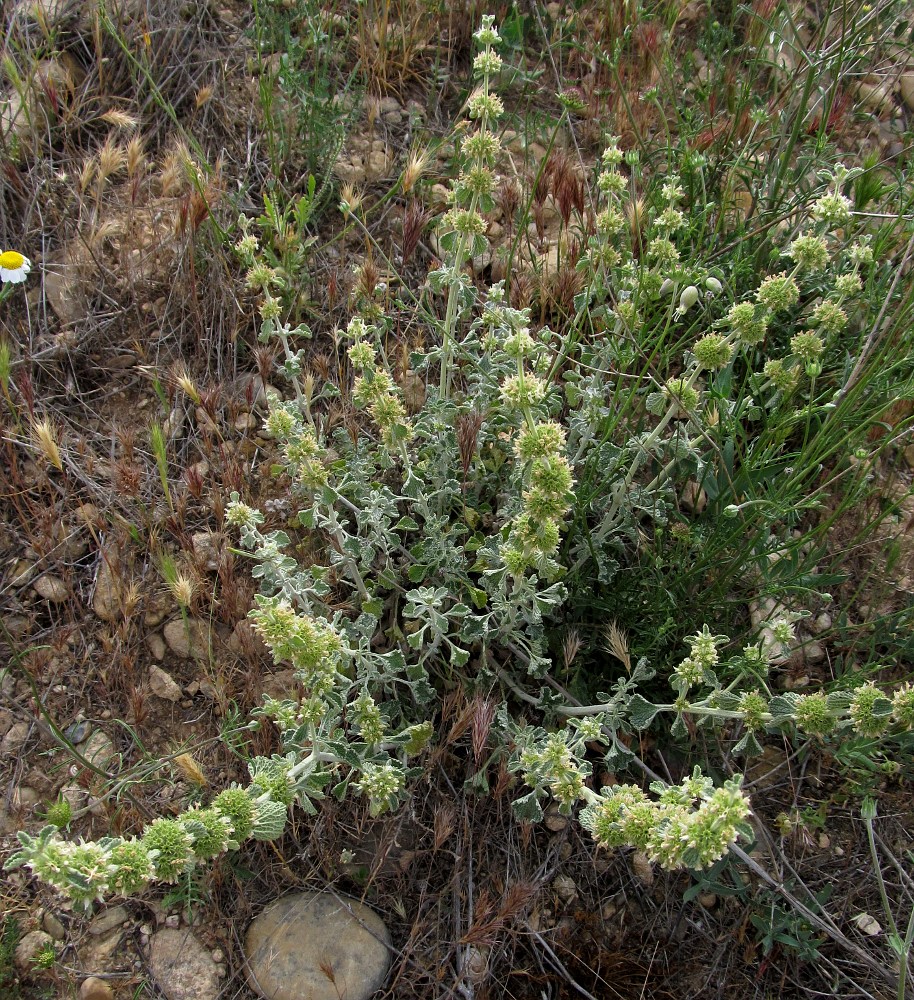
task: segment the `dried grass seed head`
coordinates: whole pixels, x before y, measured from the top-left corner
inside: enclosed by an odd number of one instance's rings
[[[58,443],[58,436],[56,427],[49,417],[34,421],[31,428],[33,443],[44,455],[48,462],[59,471],[63,471],[62,455]]]

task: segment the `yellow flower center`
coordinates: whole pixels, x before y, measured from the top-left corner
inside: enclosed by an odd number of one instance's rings
[[[25,258],[21,253],[13,250],[8,250],[0,254],[0,268],[8,270],[17,270],[23,265]]]

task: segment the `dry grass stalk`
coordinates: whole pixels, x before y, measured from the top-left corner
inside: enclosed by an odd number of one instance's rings
[[[148,162],[145,155],[145,144],[144,139],[140,136],[134,136],[129,141],[126,148],[126,162],[128,177],[132,178],[136,177],[145,171]]]
[[[46,458],[49,464],[59,471],[63,471],[62,455],[58,443],[58,435],[57,428],[49,418],[44,418],[40,420],[35,420],[32,425],[32,439],[34,444]]]
[[[185,752],[176,756],[173,761],[178,768],[187,780],[200,787],[204,787],[208,785],[208,781],[202,769],[191,753]]]
[[[431,157],[428,148],[420,150],[416,149],[412,150],[407,161],[402,177],[402,189],[405,194],[411,192],[428,167]]]
[[[109,109],[100,116],[102,120],[116,128],[126,132],[131,131],[139,127],[139,119],[119,109]]]
[[[627,638],[624,632],[615,621],[613,621],[606,627],[605,634],[606,649],[625,666],[627,672],[631,672],[631,660],[628,648]]]

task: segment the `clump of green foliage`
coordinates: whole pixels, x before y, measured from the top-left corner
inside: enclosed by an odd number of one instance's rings
[[[590,705],[571,704],[549,681],[554,664],[550,625],[596,587],[611,587],[651,538],[675,536],[684,545],[708,545],[717,556],[718,588],[738,576],[756,588],[802,514],[822,506],[822,466],[836,462],[848,504],[866,491],[859,465],[841,464],[840,450],[862,441],[867,419],[884,405],[890,382],[860,381],[850,361],[880,278],[878,242],[858,229],[847,190],[859,173],[838,163],[821,172],[817,189],[770,248],[767,267],[753,270],[705,260],[694,239],[701,157],[672,149],[632,208],[638,158],[608,139],[595,177],[593,226],[582,224],[574,320],[561,337],[514,305],[501,281],[480,293],[464,265],[488,249],[486,213],[492,212],[501,156],[498,32],[488,16],[476,34],[475,80],[448,210],[438,226],[444,261],[430,276],[426,309],[434,317],[435,343],[409,360],[430,386],[421,407],[410,413],[386,350],[388,323],[375,309],[354,317],[334,338],[344,346],[352,382],[318,389],[303,375],[305,326],[291,326],[302,259],[284,261],[262,245],[247,221],[237,248],[250,287],[261,292],[261,340],[278,342],[287,394],[271,394],[265,425],[296,508],[288,528],[266,529],[265,515],[233,492],[225,517],[253,562],[261,590],[250,616],[277,664],[293,668],[304,695],[266,699],[255,715],[280,733],[281,752],[249,761],[250,780],[176,816],[157,818],[140,837],[65,842],[56,825],[20,837],[21,849],[7,866],[25,865],[78,902],[137,892],[154,880],[172,883],[244,840],[280,837],[292,806],[311,812],[323,796],[364,795],[374,816],[403,804],[430,740],[441,683],[458,678],[470,689],[506,692],[495,721],[501,760],[529,789],[514,802],[519,818],[537,820],[548,797],[579,819],[601,848],[635,847],[666,868],[708,869],[753,833],[740,773],[716,783],[697,765],[680,784],[591,786],[594,746],[603,745],[605,766],[618,773],[635,762],[631,736],[669,717],[671,738],[684,740],[702,728],[742,761],[759,752],[769,733],[838,744],[857,736],[891,745],[914,730],[914,688],[883,690],[862,675],[831,691],[777,694],[770,672],[790,649],[801,610],[782,609],[762,633],[733,642],[700,619],[684,620],[677,634],[686,656],[624,663]],[[708,507],[693,536],[677,517],[679,493],[689,479],[705,492]],[[322,416],[320,400],[340,392],[365,415],[355,435]],[[291,553],[293,532],[315,532],[326,544],[327,562],[302,565]],[[279,231],[291,218],[270,202],[260,230]],[[304,228],[308,199],[292,212]]]

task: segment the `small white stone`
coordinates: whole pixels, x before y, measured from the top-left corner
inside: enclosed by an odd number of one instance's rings
[[[46,947],[53,944],[53,938],[43,930],[34,930],[25,934],[19,941],[15,948],[14,959],[16,967],[23,971],[30,971],[35,956]]]
[[[553,888],[561,901],[566,904],[573,902],[578,896],[578,888],[573,879],[566,875],[558,875],[553,881]]]
[[[52,603],[62,603],[66,601],[69,595],[69,589],[63,580],[57,576],[47,574],[38,578],[34,583],[33,588],[39,596]]]
[[[164,658],[166,650],[166,644],[161,634],[157,632],[152,632],[146,636],[146,641],[147,647],[155,660],[162,661]]]
[[[5,757],[10,758],[16,755],[22,748],[28,739],[29,731],[29,724],[25,722],[16,722],[11,726],[0,744],[0,759]]]
[[[151,665],[149,669],[149,686],[153,695],[169,702],[176,703],[180,701],[183,696],[181,688],[165,670],[155,665]]]
[[[100,936],[123,925],[129,918],[129,913],[123,905],[118,905],[107,909],[98,914],[91,922],[88,929],[90,934]]]

